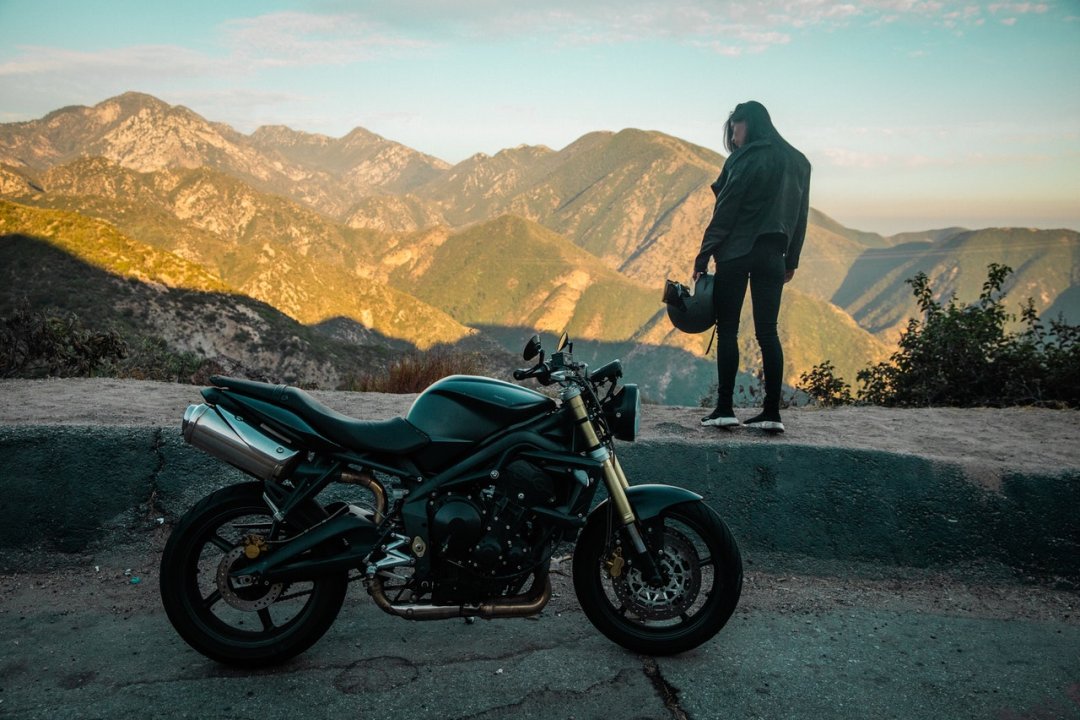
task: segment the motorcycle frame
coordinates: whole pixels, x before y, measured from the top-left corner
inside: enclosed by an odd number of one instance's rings
[[[312,452],[285,478],[264,480],[264,500],[278,523],[285,520],[336,481],[366,486],[376,496],[375,522],[349,515],[324,521],[291,539],[284,548],[233,573],[235,578],[257,577],[261,580],[280,581],[342,570],[371,570],[362,562],[375,548],[388,545],[395,527],[387,521],[399,510],[390,503],[400,503],[400,516],[412,555],[409,562],[422,577],[431,573],[431,556],[425,548],[429,534],[427,505],[442,492],[479,483],[496,481],[507,465],[517,460],[533,461],[552,477],[564,476],[569,486],[564,504],[554,507],[539,505],[528,508],[562,533],[563,539],[573,539],[582,528],[600,480],[626,500],[610,455],[593,447],[598,439],[591,422],[578,425],[589,429],[584,435],[588,453],[580,454],[576,437],[566,438],[567,412],[575,419],[584,405],[578,396],[546,415],[508,428],[489,439],[457,463],[427,478],[407,457],[395,456],[389,460],[376,453],[358,453],[340,448],[337,452]],[[301,554],[341,534],[349,534],[351,550],[327,559],[297,559]],[[234,409],[267,423],[280,424],[280,419],[265,417],[241,394],[219,389],[219,397]],[[373,474],[380,473],[416,483],[398,499]]]

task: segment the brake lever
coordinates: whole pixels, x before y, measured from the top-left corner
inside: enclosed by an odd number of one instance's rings
[[[514,380],[524,380],[536,377],[541,373],[539,372],[547,366],[542,362],[530,368],[522,368],[514,370],[513,374]]]

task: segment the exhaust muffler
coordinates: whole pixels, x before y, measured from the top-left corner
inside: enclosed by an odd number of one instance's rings
[[[262,480],[276,479],[290,472],[301,456],[299,452],[284,446],[246,422],[241,417],[217,407],[204,404],[190,405],[185,412],[181,431],[186,442],[235,467]]]

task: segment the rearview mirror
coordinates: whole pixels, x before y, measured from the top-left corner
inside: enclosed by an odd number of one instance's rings
[[[541,352],[541,340],[539,335],[533,335],[527,343],[523,352],[523,359],[527,361],[533,360]]]

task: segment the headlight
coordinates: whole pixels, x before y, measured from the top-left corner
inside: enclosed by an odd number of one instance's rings
[[[628,441],[634,441],[638,432],[639,426],[640,394],[637,385],[629,384],[621,387],[616,393],[605,400],[603,406],[608,425],[616,439]]]

